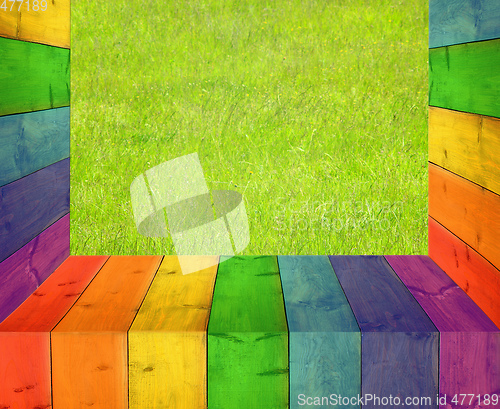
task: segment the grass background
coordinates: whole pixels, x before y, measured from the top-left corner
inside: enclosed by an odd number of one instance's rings
[[[252,1],[170,1],[76,0],[72,2],[71,100],[71,254],[176,254],[170,239],[142,237],[136,231],[130,200],[130,185],[134,178],[152,166],[197,151],[210,189],[234,189],[244,195],[250,230],[250,244],[243,254],[427,254],[427,112],[428,2],[420,0]]]

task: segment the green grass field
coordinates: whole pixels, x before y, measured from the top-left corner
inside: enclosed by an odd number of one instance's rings
[[[243,254],[427,254],[427,198],[428,2],[420,0],[252,1],[96,1],[80,0],[72,2],[71,100],[71,254],[176,254],[171,239],[147,238],[136,233],[130,198],[130,185],[135,177],[157,164],[197,151],[210,189],[232,189],[244,194],[250,229],[250,243]]]

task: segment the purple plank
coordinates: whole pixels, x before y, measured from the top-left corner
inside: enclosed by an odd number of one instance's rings
[[[438,350],[439,336],[438,331],[424,311],[391,268],[383,256],[330,256],[331,263],[351,307],[362,333],[361,359],[362,373],[361,387],[363,396],[376,396],[380,398],[394,397],[394,401],[380,402],[375,400],[364,402],[363,408],[376,408],[383,407],[389,409],[401,407],[407,397],[434,397],[427,407],[437,408],[436,396],[438,392]]]
[[[64,159],[18,180],[0,187],[0,261],[4,260],[34,238],[44,230],[69,212],[69,159]]]
[[[427,256],[386,256],[388,262],[429,316],[441,333],[440,338],[440,388],[441,408],[494,408],[499,407],[491,402],[486,405],[479,397],[483,398],[487,395],[500,394],[500,331],[481,309],[477,306],[461,288]],[[468,396],[462,403],[464,393],[474,395]],[[458,400],[453,401],[456,395]]]
[[[49,227],[12,255],[0,263],[0,323],[21,304],[69,255],[69,213]]]

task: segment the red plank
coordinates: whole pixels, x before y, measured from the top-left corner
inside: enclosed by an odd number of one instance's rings
[[[0,408],[45,408],[51,407],[51,369],[50,332],[62,318],[87,286],[108,258],[104,256],[72,256],[65,261],[29,298],[7,318],[0,325],[0,400]]]
[[[428,227],[429,244],[428,253],[431,259],[455,281],[489,317],[500,328],[500,271],[474,250],[429,216]]]
[[[66,215],[45,230],[0,264],[0,323],[21,304],[69,255],[69,232],[70,216]]]

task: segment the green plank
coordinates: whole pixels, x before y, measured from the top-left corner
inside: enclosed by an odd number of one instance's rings
[[[467,112],[491,116],[500,117],[500,39],[442,47],[429,50],[429,104],[433,106]]]
[[[65,106],[69,105],[70,91],[69,73],[70,61],[70,51],[66,49],[4,38],[0,38],[0,88],[1,92],[0,105],[0,115],[27,112]]]
[[[288,408],[288,334],[278,266],[276,257],[266,256],[240,256],[227,259],[222,256],[217,276],[208,330],[208,407],[221,409]]]
[[[290,408],[299,408],[310,403],[333,403],[341,397],[353,397],[361,394],[361,334],[356,320],[327,256],[279,256],[278,261],[282,283],[289,331],[290,385]],[[350,405],[350,409],[359,408],[359,405]]]
[[[0,166],[0,186],[2,186],[68,157],[70,152],[70,110],[68,106],[60,108],[0,117]]]

